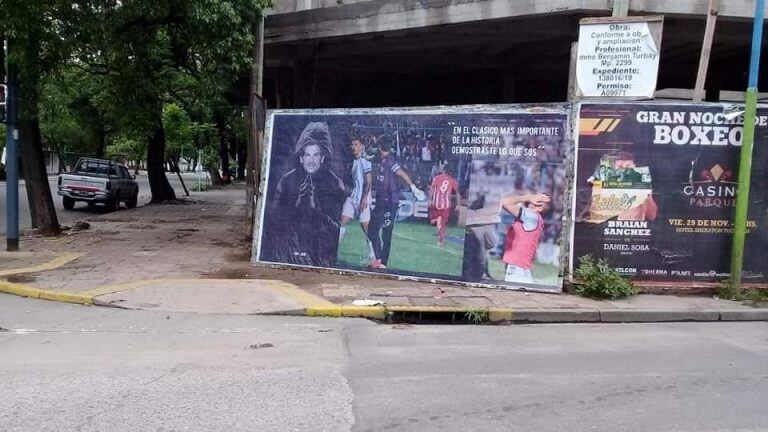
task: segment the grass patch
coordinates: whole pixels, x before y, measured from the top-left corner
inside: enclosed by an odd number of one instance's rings
[[[735,285],[731,280],[722,280],[718,285],[716,289],[716,293],[717,297],[728,300],[741,301],[743,300],[743,293],[739,292]]]
[[[489,314],[488,310],[481,308],[470,308],[465,312],[464,317],[465,322],[470,324],[479,325],[485,323],[489,321]]]
[[[575,284],[574,292],[578,295],[591,298],[602,299],[616,299],[636,295],[637,290],[630,280],[621,276],[614,268],[610,266],[607,260],[603,258],[595,260],[590,254],[579,258],[580,263],[574,274],[577,280]]]
[[[716,289],[716,294],[718,298],[729,300],[749,303],[754,306],[760,305],[764,303],[768,303],[768,290],[764,289],[743,289],[740,292],[730,279],[720,281]]]

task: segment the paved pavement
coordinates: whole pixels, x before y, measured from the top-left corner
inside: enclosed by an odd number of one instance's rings
[[[45,302],[0,294],[0,382],[0,430],[7,431],[302,431],[355,432],[442,431],[765,431],[768,424],[768,323],[569,324],[501,326],[421,326],[376,324],[366,320],[135,311]]]
[[[101,214],[106,211],[100,206],[93,208],[89,208],[84,204],[79,202],[73,210],[67,210],[63,208],[62,199],[56,194],[58,176],[49,176],[49,182],[57,215],[61,224],[68,224],[83,218]],[[21,230],[30,229],[31,223],[25,186],[23,179],[19,186],[19,225]],[[141,171],[136,180],[139,185],[139,192],[138,205],[145,205],[151,198],[150,190],[146,172]],[[6,220],[6,182],[0,182],[0,235],[4,235],[7,229]],[[207,173],[202,172],[198,173],[181,173],[187,188],[197,188],[198,179],[204,186],[208,177]],[[178,196],[183,196],[184,192],[180,182],[176,174],[167,174],[168,179]]]
[[[360,316],[401,321],[437,321],[462,322],[480,313],[480,319],[497,322],[604,322],[768,320],[768,308],[703,296],[644,295],[616,301],[598,301],[567,294],[560,295],[491,289],[274,268],[255,267],[250,264],[250,239],[245,237],[245,191],[240,183],[223,188],[192,193],[191,197],[174,204],[146,205],[104,214],[88,214],[89,230],[69,231],[57,238],[26,236],[21,241],[22,254],[0,254],[0,291],[52,300],[161,311],[242,314],[282,314],[342,316]],[[356,306],[355,299],[381,303],[375,306]]]

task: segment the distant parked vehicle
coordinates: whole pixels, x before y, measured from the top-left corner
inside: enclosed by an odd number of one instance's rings
[[[58,195],[62,196],[64,209],[72,210],[76,202],[81,201],[87,202],[90,207],[98,203],[102,203],[110,210],[118,210],[120,201],[125,202],[126,208],[133,208],[137,206],[138,192],[139,188],[134,176],[130,174],[126,166],[114,161],[90,158],[80,158],[77,163],[73,172],[59,175],[58,180]]]

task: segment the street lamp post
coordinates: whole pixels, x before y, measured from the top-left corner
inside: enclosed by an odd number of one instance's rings
[[[754,144],[756,109],[757,103],[760,54],[762,46],[762,35],[764,19],[765,0],[756,0],[750,65],[748,87],[746,91],[743,143],[741,147],[738,182],[738,193],[736,199],[736,207],[734,221],[734,230],[731,261],[731,279],[737,290],[741,291],[741,281],[743,265],[749,195],[753,148]]]
[[[16,67],[10,59],[11,49],[11,43],[8,39],[5,46],[6,71],[7,83],[6,112],[6,194],[7,201],[6,206],[6,251],[17,251],[19,247],[19,232],[18,169],[18,140],[17,117],[18,112],[17,79]]]

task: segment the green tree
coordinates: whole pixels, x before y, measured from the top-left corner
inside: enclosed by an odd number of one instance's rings
[[[224,92],[249,65],[255,25],[261,13],[270,3],[264,0],[166,0],[119,2],[115,0],[88,0],[78,2],[78,13],[70,29],[77,37],[76,52],[78,65],[87,71],[104,77],[114,100],[124,102],[123,117],[131,127],[144,132],[148,138],[147,166],[153,203],[175,198],[175,194],[165,176],[164,165],[168,138],[163,123],[163,108],[166,102],[210,98],[209,106],[223,105],[220,101]]]
[[[104,152],[101,146],[106,144],[106,132],[98,130],[100,121],[96,115],[85,114],[84,111],[96,110],[88,101],[88,94],[85,90],[87,77],[78,77],[76,73],[66,70],[46,76],[42,81],[41,94],[39,105],[40,122],[43,141],[49,149],[54,149],[61,153],[65,152],[92,153],[101,158]],[[86,103],[89,107],[83,108]]]
[[[62,23],[73,9],[73,2],[61,0],[0,0],[0,31],[8,43],[10,54],[7,60],[9,65],[17,70],[19,84],[18,88],[19,108],[18,129],[19,133],[22,167],[24,173],[31,217],[33,226],[43,235],[58,235],[60,228],[49,187],[43,157],[39,110],[41,83],[47,75],[56,70],[68,56],[69,45],[59,32]]]
[[[167,145],[166,150],[167,159],[173,164],[175,169],[178,168],[181,157],[186,154],[189,159],[187,162],[191,162],[191,157],[196,152],[192,141],[193,137],[193,123],[184,109],[174,103],[170,103],[165,106],[163,110],[163,126],[166,132]]]
[[[191,127],[192,139],[195,147],[192,162],[192,167],[196,168],[198,164],[203,162],[199,160],[204,151],[209,151],[216,148],[216,141],[214,138],[216,133],[215,126],[209,123],[203,123],[193,122]],[[218,163],[215,167],[217,174],[218,172]],[[208,169],[207,165],[203,164],[204,169]]]
[[[86,73],[76,67],[70,65],[59,73],[55,84],[65,88],[69,97],[67,101],[67,107],[82,129],[88,132],[90,141],[82,151],[93,152],[98,157],[104,157],[110,134],[117,132],[117,120],[122,114],[122,104],[118,101],[111,99],[105,88],[106,84],[103,77]]]
[[[141,163],[147,151],[147,140],[143,137],[138,138],[125,135],[120,135],[115,138],[113,143],[106,148],[106,156],[111,159],[129,163],[133,163],[134,167],[134,173],[138,174]]]

